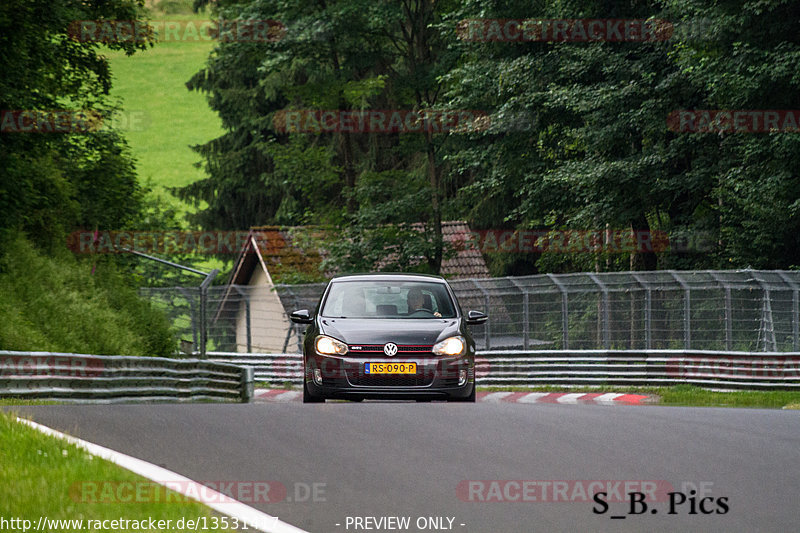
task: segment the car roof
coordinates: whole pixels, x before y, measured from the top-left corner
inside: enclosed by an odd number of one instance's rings
[[[446,283],[446,280],[440,276],[426,274],[394,273],[380,272],[376,273],[346,274],[335,276],[330,282],[345,281],[421,281]]]

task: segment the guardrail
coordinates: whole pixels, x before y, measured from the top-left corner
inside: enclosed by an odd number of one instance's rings
[[[94,355],[42,352],[0,351],[0,397],[13,397],[27,399],[49,399],[63,401],[111,403],[129,401],[184,402],[203,400],[250,402],[253,396],[253,368],[218,362],[193,359],[176,359],[148,357]]]
[[[253,369],[255,382],[266,383],[277,385],[287,384],[300,385],[302,377],[302,354],[296,353],[249,353],[227,352],[208,352],[209,361],[222,362]]]
[[[677,350],[655,350],[627,351],[623,350],[545,351],[494,350],[479,352],[476,357],[476,383],[485,386],[519,386],[524,387],[547,386],[667,386],[685,384],[717,389],[800,389],[800,352],[732,352]],[[255,381],[277,385],[288,383],[299,386],[302,376],[302,356],[298,354],[249,354],[226,352],[208,352],[211,360],[253,368]]]

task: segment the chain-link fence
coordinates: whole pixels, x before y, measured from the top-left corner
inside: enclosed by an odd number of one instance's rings
[[[471,327],[479,349],[545,349],[554,350],[603,349],[662,349],[760,351],[797,351],[800,347],[799,309],[800,271],[670,271],[562,274],[450,281],[463,309],[484,310],[490,317],[485,325]],[[299,285],[209,287],[205,307],[208,351],[258,352],[266,353],[299,351],[302,328],[292,325],[286,316],[295,309],[314,309],[325,283]],[[198,288],[143,289],[145,294],[169,312],[182,339],[198,348],[201,334],[201,294]]]

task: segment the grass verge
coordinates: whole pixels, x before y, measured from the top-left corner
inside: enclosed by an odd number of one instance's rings
[[[54,250],[48,255],[36,249],[30,241],[20,236],[9,242],[0,253],[0,330],[0,349],[7,350],[40,351],[118,355],[169,356],[176,345],[167,316],[149,302],[140,298],[123,273],[110,261],[100,258],[93,264],[76,258],[66,248]]]
[[[210,525],[215,515],[213,511],[198,503],[189,501],[183,496],[164,489],[138,492],[125,490],[124,495],[120,488],[151,487],[150,482],[105,460],[99,459],[72,444],[43,434],[34,429],[19,423],[13,413],[0,413],[0,488],[0,499],[3,503],[3,517],[31,520],[35,525],[42,516],[50,520],[84,520],[83,527],[51,526],[45,530],[77,530],[92,531],[86,520],[172,520],[170,531],[185,531],[175,526],[180,519],[196,519],[204,516]],[[91,501],[82,491],[87,485],[81,482],[109,482],[105,486],[118,492],[108,492],[110,498],[134,495],[136,502],[110,503],[106,500]],[[130,527],[116,527],[115,531],[142,531],[129,522]],[[107,493],[98,491],[93,494],[102,495]],[[109,528],[93,528],[98,531]]]

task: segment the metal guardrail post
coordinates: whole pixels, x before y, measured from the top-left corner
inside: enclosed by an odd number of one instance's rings
[[[610,349],[609,312],[610,312],[609,293],[608,289],[594,273],[586,273],[601,289],[603,295],[602,300],[602,327],[603,349]]]
[[[569,313],[568,304],[568,293],[566,288],[562,282],[553,274],[546,274],[551,281],[555,284],[561,293],[562,337],[562,348],[565,350],[569,349],[569,332],[568,311]]]
[[[245,367],[242,367],[241,384],[241,403],[248,403],[252,402],[254,395],[254,368],[249,366]]]
[[[242,297],[244,301],[245,305],[246,333],[246,350],[249,354],[252,350],[251,320],[251,315],[250,300],[249,295],[238,285],[232,285],[235,289]]]

